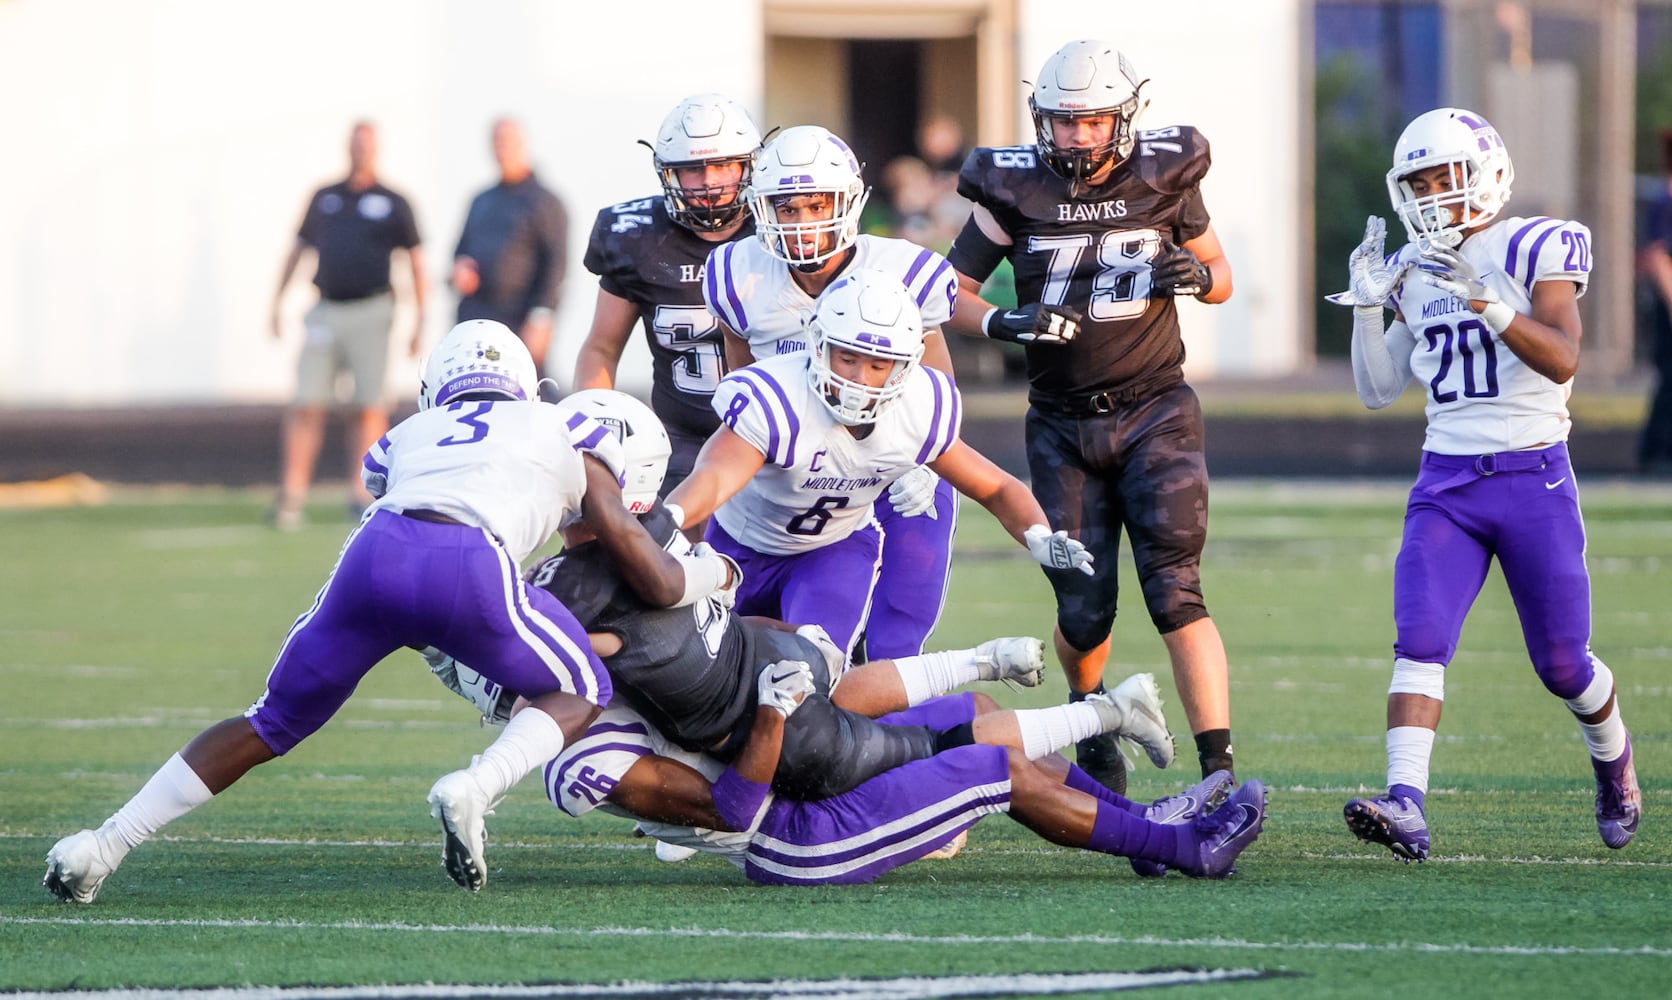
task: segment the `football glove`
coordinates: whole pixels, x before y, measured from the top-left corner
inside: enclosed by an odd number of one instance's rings
[[[1203,296],[1211,290],[1213,283],[1212,273],[1190,249],[1164,242],[1160,251],[1151,261],[1151,287],[1153,296]]]
[[[698,542],[691,550],[692,557],[700,559],[718,558],[724,565],[727,572],[720,585],[707,595],[729,610],[735,605],[737,594],[743,580],[743,571],[733,558],[717,551],[708,542]]]
[[[480,711],[483,723],[489,725],[505,725],[509,720],[517,695],[473,670],[459,663],[452,657],[433,646],[427,646],[419,651],[438,680],[450,690],[469,701]]]
[[[1046,525],[1034,525],[1025,530],[1024,536],[1028,549],[1037,562],[1048,568],[1078,570],[1088,576],[1093,575],[1093,556],[1079,540],[1069,538],[1065,530],[1051,531]]]
[[[1008,310],[993,309],[984,317],[982,325],[983,333],[991,339],[1023,344],[1047,344],[1058,345],[1070,343],[1078,333],[1082,314],[1072,308],[1033,303],[1016,309]]]
[[[760,705],[771,708],[787,718],[800,706],[807,696],[816,690],[811,667],[806,661],[782,660],[768,665],[758,677],[758,701]]]
[[[1381,308],[1411,265],[1406,263],[1395,269],[1387,264],[1384,251],[1385,237],[1385,221],[1381,216],[1368,216],[1364,238],[1349,256],[1349,289],[1345,291],[1326,296],[1326,300],[1334,304],[1360,308]]]
[[[935,496],[940,477],[926,466],[920,465],[900,476],[890,485],[888,491],[889,501],[896,513],[904,517],[913,517],[926,514],[932,519],[938,519],[938,513],[935,507]]]
[[[1479,271],[1455,249],[1433,245],[1422,253],[1420,262],[1417,266],[1420,279],[1435,289],[1468,302],[1480,301],[1486,304],[1480,311],[1481,318],[1497,332],[1501,333],[1510,325],[1516,314],[1513,308],[1503,301],[1500,295],[1483,281]]]

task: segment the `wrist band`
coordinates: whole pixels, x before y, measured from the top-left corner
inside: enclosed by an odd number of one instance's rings
[[[1498,333],[1504,332],[1513,321],[1516,315],[1515,311],[1505,303],[1499,301],[1490,303],[1480,314],[1484,322]]]
[[[1001,312],[998,307],[992,307],[984,315],[980,324],[983,335],[990,337],[991,335],[989,331],[990,323],[995,314]]]

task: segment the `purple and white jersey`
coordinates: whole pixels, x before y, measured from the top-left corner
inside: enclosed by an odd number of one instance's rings
[[[1572,383],[1556,384],[1527,366],[1465,301],[1450,296],[1409,275],[1394,291],[1391,301],[1415,338],[1410,360],[1413,376],[1427,386],[1427,434],[1423,450],[1437,454],[1477,455],[1520,450],[1566,441],[1571,425],[1567,405]],[[1559,219],[1515,217],[1497,222],[1464,241],[1459,252],[1475,267],[1485,283],[1519,314],[1530,314],[1532,287],[1541,280],[1574,281],[1583,295],[1592,265],[1590,232],[1583,224]],[[1395,263],[1420,262],[1417,247],[1407,244],[1394,255]]]
[[[805,327],[813,312],[815,299],[794,282],[789,265],[770,255],[760,240],[745,239],[719,246],[709,254],[702,290],[709,310],[735,333],[748,341],[754,358],[758,360],[805,349],[810,345]],[[898,275],[918,304],[926,333],[942,326],[950,318],[957,294],[957,276],[943,256],[908,241],[860,234],[856,239],[854,256],[843,271],[861,268],[878,268]]]
[[[714,395],[713,404],[723,423],[766,457],[764,467],[737,493],[715,510],[714,518],[733,539],[752,550],[769,555],[792,555],[819,549],[845,538],[873,519],[872,505],[893,480],[919,465],[934,461],[958,440],[961,421],[961,399],[951,377],[937,370],[915,365],[904,391],[885,409],[862,440],[836,420],[809,379],[810,353],[802,351],[769,358],[727,375]]]
[[[472,400],[421,411],[398,424],[373,445],[363,460],[362,480],[377,499],[367,510],[429,509],[496,535],[517,563],[545,544],[559,528],[578,518],[586,483],[581,451],[610,449],[615,438],[592,418],[539,401]]]
[[[544,767],[544,782],[549,800],[569,816],[579,817],[595,809],[631,819],[636,817],[605,800],[607,796],[640,758],[653,755],[671,759],[690,767],[712,782],[720,776],[726,766],[708,755],[689,752],[670,742],[662,733],[626,704],[618,700],[603,711],[581,738],[568,744],[559,756]],[[751,835],[640,820],[639,824],[646,834],[662,841],[718,854],[740,866]]]

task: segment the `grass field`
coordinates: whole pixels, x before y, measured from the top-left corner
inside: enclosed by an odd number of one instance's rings
[[[1635,743],[1647,817],[1636,841],[1621,853],[1604,849],[1593,826],[1591,773],[1572,717],[1535,682],[1502,581],[1494,574],[1471,617],[1452,670],[1429,802],[1437,858],[1409,868],[1351,838],[1340,819],[1345,798],[1382,785],[1382,715],[1391,647],[1391,571],[1404,499],[1401,486],[1225,483],[1217,487],[1204,585],[1230,652],[1238,770],[1271,786],[1268,828],[1227,883],[1134,878],[1124,861],[1052,847],[1000,816],[980,823],[959,859],[911,865],[870,886],[800,890],[751,887],[731,865],[710,858],[660,865],[619,819],[567,820],[527,781],[490,819],[490,885],[478,896],[457,890],[439,867],[439,837],[423,801],[430,783],[489,741],[468,707],[436,685],[415,655],[384,663],[327,729],[133,853],[90,908],[56,904],[39,885],[45,851],[57,837],[100,822],[200,727],[240,711],[257,695],[280,638],[323,580],[345,531],[322,502],[313,528],[286,536],[259,527],[260,497],[239,493],[123,494],[103,508],[0,512],[6,579],[0,633],[0,991],[257,985],[312,987],[389,984],[394,996],[424,984],[554,984],[533,993],[570,996],[892,996],[1093,995],[1168,981],[1115,972],[1202,969],[1178,996],[1661,996],[1672,973],[1672,762],[1667,761],[1672,722],[1672,488],[1592,484],[1586,489],[1597,653],[1613,667]],[[999,634],[1049,634],[1049,590],[1026,556],[979,511],[965,511],[949,609],[933,645],[952,648]],[[1175,729],[1185,731],[1163,654],[1129,579],[1115,647],[1119,671],[1155,670]],[[1195,778],[1191,752],[1170,771],[1138,770],[1133,795],[1156,798]],[[1007,705],[1048,704],[1063,697],[1057,677],[1042,692],[1000,693]]]

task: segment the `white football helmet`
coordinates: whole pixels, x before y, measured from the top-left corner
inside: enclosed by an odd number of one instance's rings
[[[538,377],[531,355],[521,339],[505,325],[495,321],[478,319],[459,323],[438,342],[426,362],[419,395],[420,410],[443,405],[464,394],[482,394],[509,399],[527,400],[536,398]]]
[[[1039,156],[1054,172],[1078,186],[1112,162],[1118,165],[1128,159],[1135,146],[1135,121],[1148,102],[1140,100],[1140,90],[1147,80],[1140,80],[1128,59],[1110,44],[1093,38],[1070,42],[1052,55],[1041,69],[1029,100]],[[1053,119],[1070,120],[1111,114],[1116,118],[1110,141],[1091,148],[1058,147],[1050,124]]]
[[[812,356],[808,368],[808,382],[839,422],[850,426],[874,422],[906,388],[908,378],[924,354],[924,335],[920,311],[913,297],[895,274],[880,269],[861,268],[836,280],[818,297],[809,326]],[[839,349],[894,361],[893,369],[879,387],[846,378],[833,370],[833,355]]]
[[[1485,225],[1501,210],[1510,197],[1514,171],[1510,156],[1498,132],[1481,116],[1465,109],[1441,108],[1421,114],[1406,127],[1396,144],[1386,183],[1392,204],[1413,243],[1424,249],[1433,244],[1453,248],[1461,244],[1465,230]],[[1416,196],[1407,179],[1411,174],[1438,166],[1450,166],[1453,189]]]
[[[853,245],[859,233],[860,217],[870,194],[861,177],[861,165],[846,142],[819,126],[796,126],[779,133],[757,154],[747,198],[755,219],[757,234],[772,257],[809,271]],[[830,219],[805,222],[778,222],[773,200],[786,195],[826,193],[833,199]],[[831,245],[823,246],[827,236]]]
[[[670,439],[661,421],[647,405],[631,395],[612,389],[590,389],[574,392],[556,405],[592,418],[612,433],[621,444],[624,460],[623,501],[630,513],[637,514],[648,512],[656,501],[672,451]]]
[[[689,96],[671,111],[662,122],[653,146],[654,164],[662,182],[667,210],[672,220],[696,232],[715,232],[726,229],[741,216],[748,206],[743,194],[749,183],[754,156],[761,143],[760,133],[742,106],[718,93]],[[677,176],[678,168],[739,163],[742,172],[735,185],[692,188],[682,187]]]

